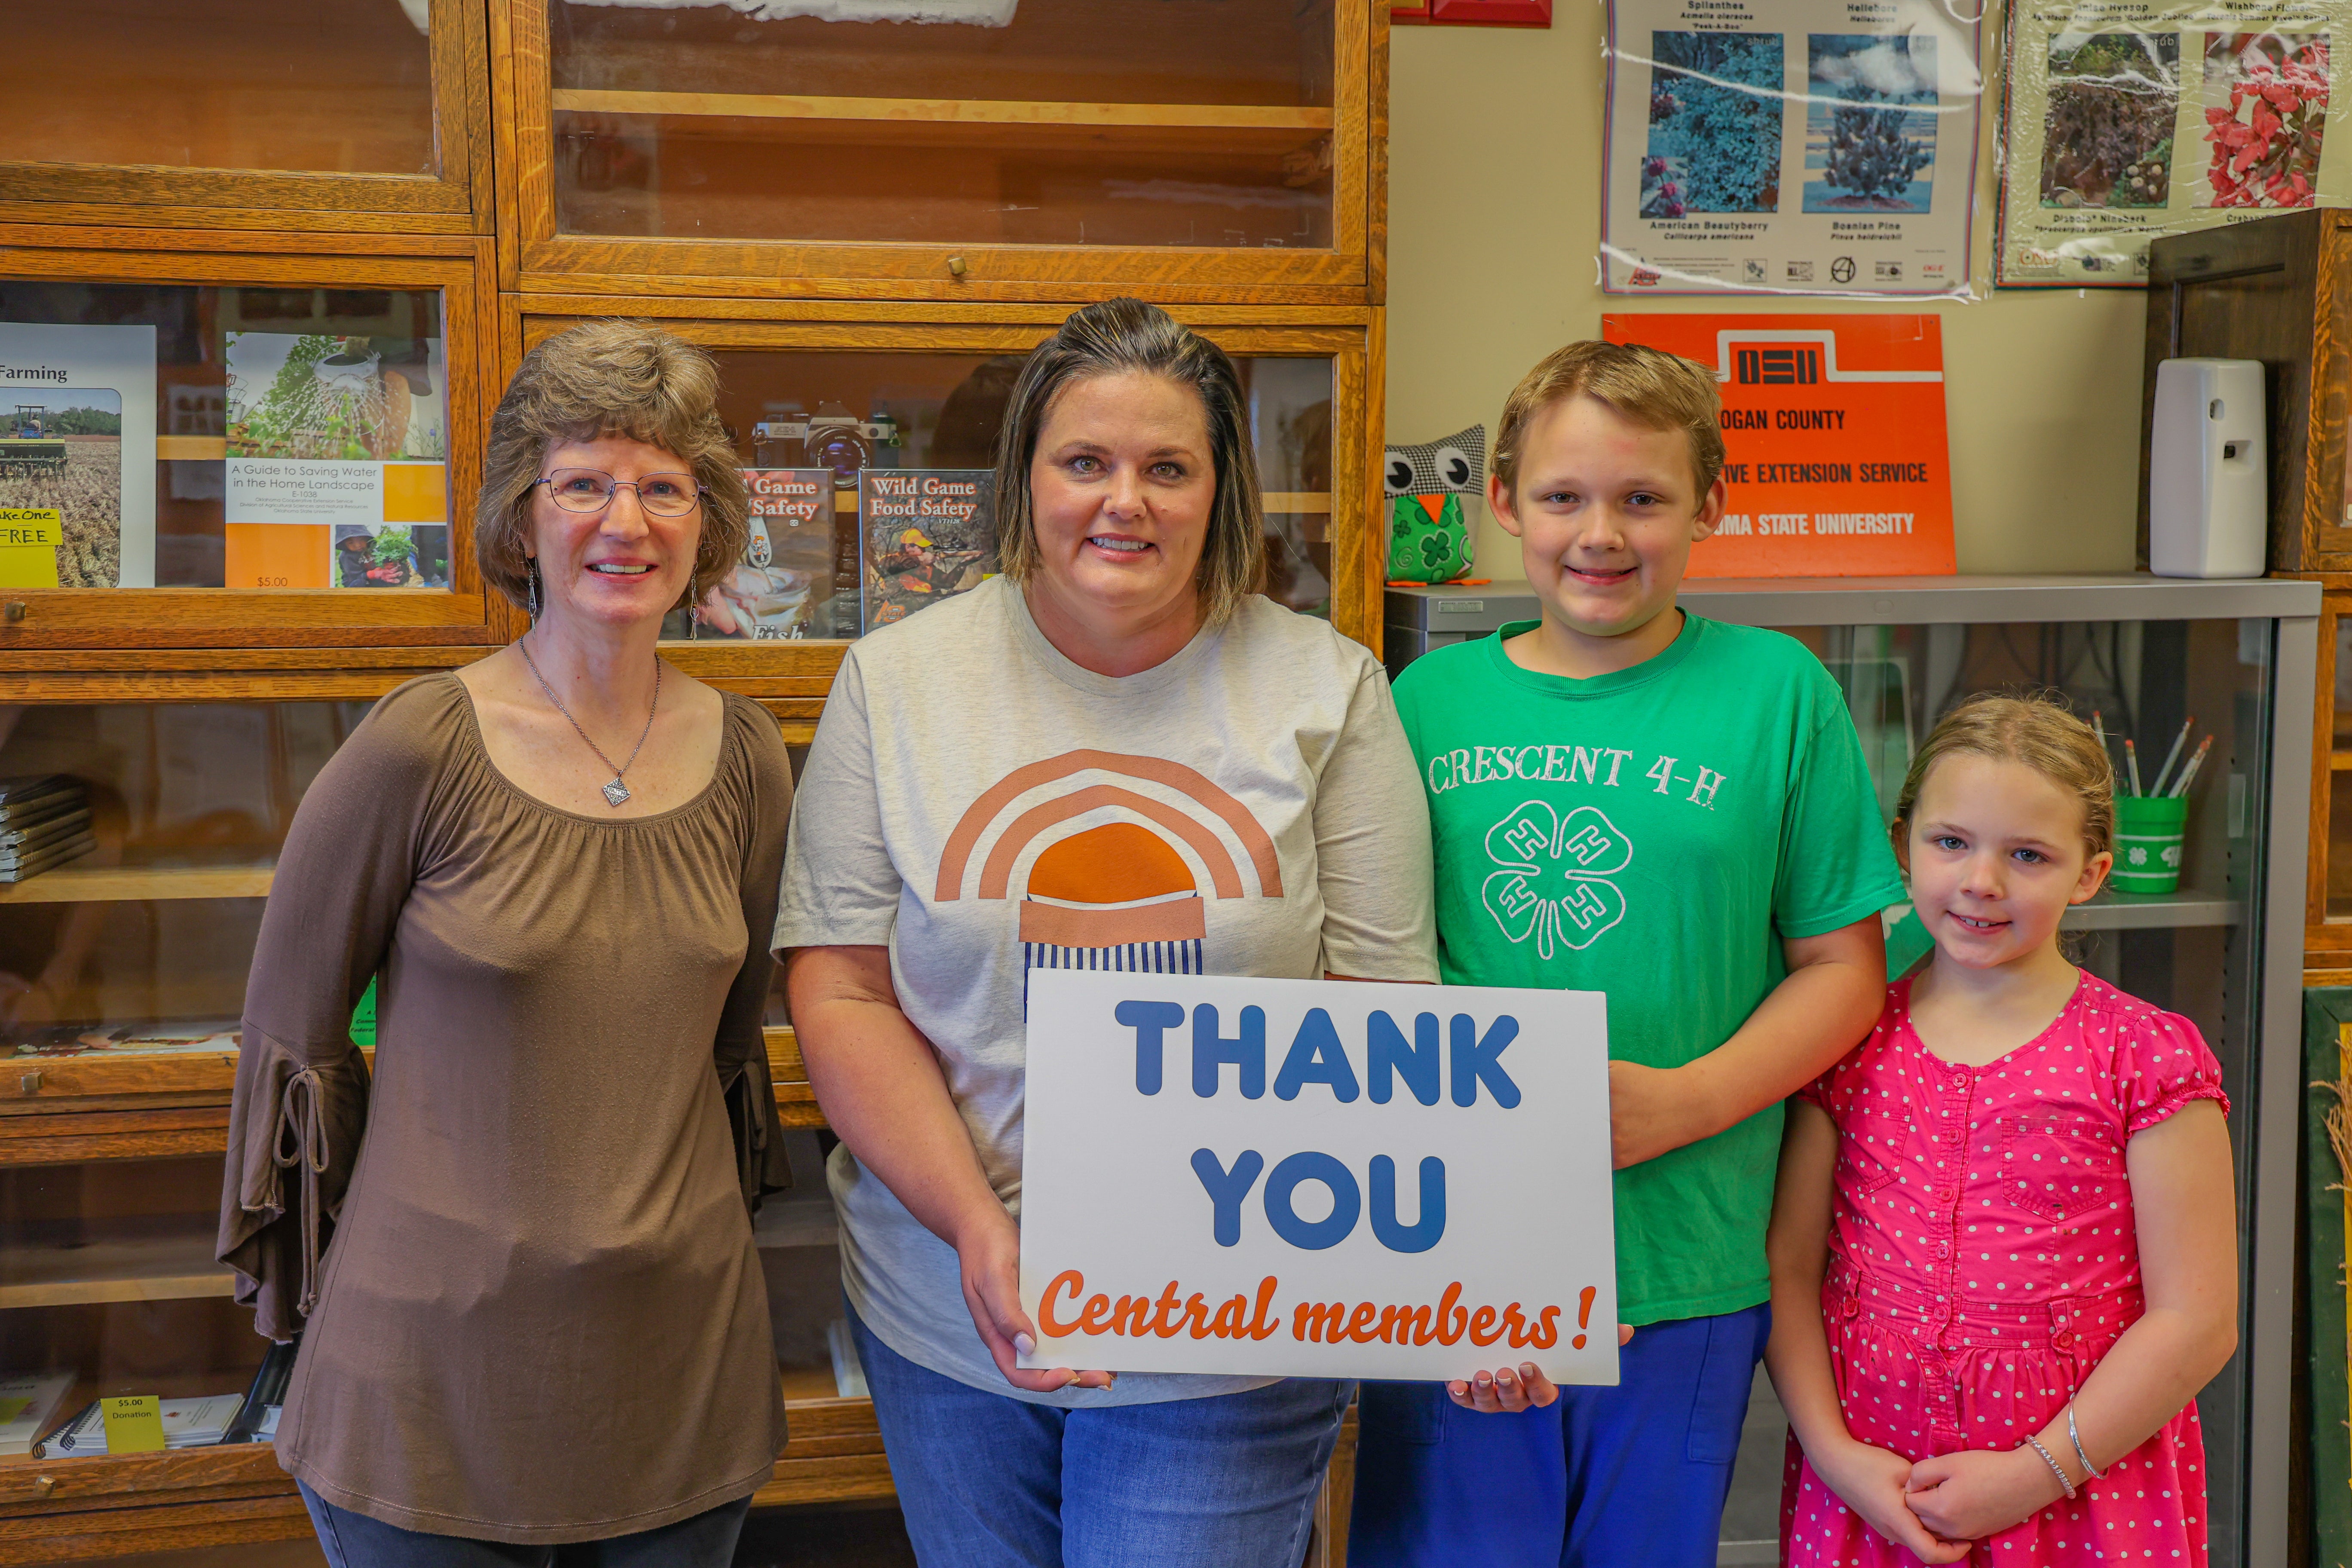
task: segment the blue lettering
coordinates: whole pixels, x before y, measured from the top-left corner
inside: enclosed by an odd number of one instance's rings
[[[1320,1008],[1308,1009],[1276,1078],[1274,1089],[1278,1100],[1294,1100],[1307,1083],[1315,1082],[1328,1084],[1339,1103],[1354,1102],[1360,1092],[1358,1081],[1328,1012]]]
[[[1169,1002],[1125,1001],[1118,1004],[1114,1014],[1118,1024],[1136,1029],[1136,1085],[1139,1094],[1155,1096],[1162,1088],[1162,1037],[1164,1030],[1182,1025],[1185,1016],[1182,1005]]]
[[[1229,1063],[1238,1067],[1240,1089],[1245,1099],[1262,1099],[1265,1089],[1265,1016],[1263,1009],[1255,1005],[1242,1007],[1239,1019],[1240,1036],[1230,1039],[1220,1037],[1218,1014],[1215,1006],[1203,1004],[1193,1007],[1192,1084],[1197,1098],[1212,1098],[1219,1091],[1219,1066]]]
[[[1440,1095],[1441,1058],[1438,1017],[1432,1013],[1420,1013],[1414,1019],[1414,1039],[1409,1046],[1397,1024],[1383,1011],[1373,1011],[1368,1021],[1369,1046],[1368,1072],[1370,1100],[1379,1105],[1392,1100],[1394,1077],[1401,1073],[1414,1098],[1423,1106],[1435,1106]]]
[[[1479,1083],[1483,1080],[1497,1103],[1505,1109],[1516,1108],[1521,1101],[1521,1092],[1496,1060],[1519,1032],[1516,1018],[1499,1015],[1481,1039],[1477,1035],[1474,1017],[1456,1014],[1450,1020],[1451,1051],[1450,1075],[1452,1098],[1456,1105],[1466,1108],[1475,1104]]]
[[[1263,1203],[1268,1221],[1281,1240],[1303,1250],[1322,1250],[1339,1244],[1352,1231],[1360,1215],[1361,1195],[1354,1177],[1339,1161],[1325,1152],[1305,1152],[1287,1156],[1275,1167],[1265,1186]],[[1326,1218],[1309,1223],[1297,1217],[1292,1204],[1295,1188],[1307,1181],[1321,1182],[1333,1194],[1333,1210]]]
[[[1192,1166],[1211,1198],[1213,1208],[1213,1234],[1218,1246],[1230,1247],[1239,1244],[1241,1225],[1240,1205],[1265,1166],[1264,1157],[1253,1149],[1238,1154],[1230,1171],[1222,1167],[1213,1151],[1202,1147],[1191,1158]],[[1423,1225],[1427,1211],[1426,1181],[1424,1173]],[[1439,1203],[1443,1203],[1441,1181]]]
[[[1444,1165],[1437,1157],[1423,1157],[1419,1165],[1419,1219],[1410,1228],[1401,1224],[1397,1215],[1396,1167],[1391,1158],[1381,1154],[1370,1161],[1370,1220],[1375,1236],[1385,1247],[1397,1253],[1412,1254],[1429,1251],[1442,1237],[1445,1224]],[[1196,1166],[1202,1156],[1194,1155]]]

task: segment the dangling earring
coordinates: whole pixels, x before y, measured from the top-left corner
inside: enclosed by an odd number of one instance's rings
[[[527,611],[534,624],[541,613],[541,582],[540,570],[535,557],[527,557]]]

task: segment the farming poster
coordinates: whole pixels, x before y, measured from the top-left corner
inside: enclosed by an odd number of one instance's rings
[[[1150,940],[1103,948],[1105,919],[1177,932],[1176,905],[1163,900],[1107,911],[1038,905],[1083,959],[1028,970],[1025,1125],[1020,1190],[1022,1304],[1040,1331],[1026,1367],[1442,1380],[1532,1361],[1559,1384],[1615,1384],[1618,1361],[1605,999],[1600,993],[1225,977],[1149,971]],[[1498,919],[1538,921],[1558,901],[1535,887],[1541,865],[1581,865],[1580,887],[1615,889],[1598,875],[1633,853],[1597,807],[1581,807],[1557,824],[1538,803],[1499,823],[1488,841],[1501,862],[1490,898]],[[1138,829],[1168,862],[1188,861],[1203,886],[1235,874],[1219,858],[1249,858],[1248,808],[1194,782],[1148,780],[1177,805],[1144,803],[1186,833]],[[1005,835],[987,858],[1024,868],[1037,854],[1013,841],[1036,816],[1009,805],[992,826]],[[1066,834],[1088,814],[1043,853],[1058,857],[1104,826]],[[1523,1235],[1530,1205],[1543,1216],[1540,1246]],[[1134,883],[1131,868],[1111,867],[1107,879]]]
[[[151,326],[0,323],[0,587],[147,587],[154,584],[157,370],[155,330]]]
[[[1715,535],[1694,547],[1688,572],[1697,577],[1871,576],[1951,574],[1956,568],[1939,321],[1934,314],[1716,315],[1612,314],[1603,318],[1603,337],[1671,351],[1716,368],[1723,405],[1719,419],[1727,452],[1728,506]]]
[[[1979,104],[1979,22],[1931,0],[1611,0],[1609,16],[1601,282],[1609,293],[1753,293],[1865,296],[1966,296]]]
[[[226,338],[226,586],[236,588],[449,588],[450,575],[445,394],[446,377],[439,340],[232,331]]]
[[[2012,286],[2144,286],[2152,237],[2255,218],[2279,210],[2352,202],[2341,133],[2326,134],[2333,74],[2332,42],[2352,26],[2352,0],[2320,0],[2317,4],[2166,5],[2159,0],[2086,0],[2059,7],[2019,6],[2008,21],[1998,283]]]

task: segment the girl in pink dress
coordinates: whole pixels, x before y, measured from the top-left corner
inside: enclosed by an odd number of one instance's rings
[[[2087,727],[2053,701],[1991,696],[1965,703],[1937,726],[1910,767],[1893,828],[1919,916],[1937,942],[1930,963],[1892,988],[1874,1034],[1790,1104],[1769,1241],[1774,1318],[1766,1362],[1792,1427],[1783,1490],[1781,1560],[1790,1565],[2156,1563],[2199,1568],[2207,1561],[2206,1476],[2194,1397],[2235,1349],[2237,1271],[2232,1173],[2219,1066],[2191,1023],[2128,996],[2069,963],[2058,945],[2061,915],[2096,892],[2112,861],[2114,776],[2104,749]]]

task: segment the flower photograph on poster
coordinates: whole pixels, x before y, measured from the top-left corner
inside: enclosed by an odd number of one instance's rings
[[[1808,213],[1925,213],[1931,207],[1937,95],[1935,41],[1931,36],[1814,34],[1808,38],[1808,90],[1802,210]]]
[[[2314,205],[2328,100],[2329,40],[2327,34],[2205,34],[2204,135],[2209,157],[2207,178],[2211,207],[2295,208]]]
[[[1653,38],[1653,75],[1645,157],[1642,168],[1641,215],[1652,218],[1678,218],[1693,213],[1776,212],[1779,208],[1783,102],[1783,36],[1777,34],[1654,32]]]
[[[2042,207],[2160,208],[2168,205],[2179,88],[2178,33],[2054,34],[2049,44],[2049,77],[2041,174]]]

